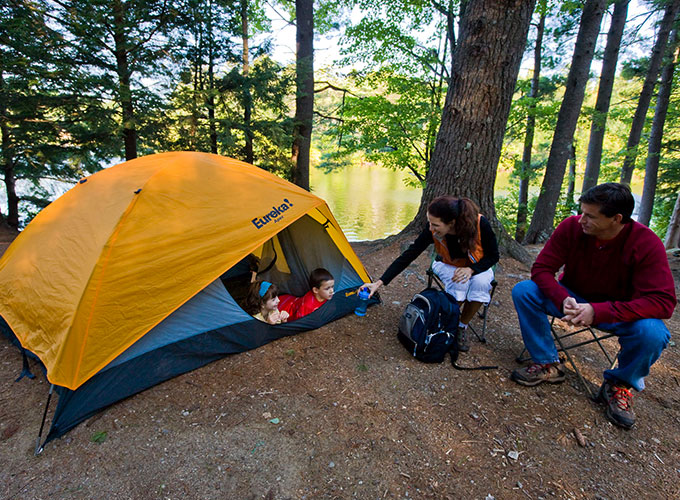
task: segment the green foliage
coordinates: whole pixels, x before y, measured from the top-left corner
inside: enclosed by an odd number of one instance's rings
[[[49,202],[50,192],[43,184],[46,180],[72,182],[82,176],[99,168],[99,163],[112,147],[109,137],[113,123],[111,110],[94,97],[91,89],[101,79],[73,67],[69,42],[45,22],[45,5],[41,2],[14,3],[0,7],[0,32],[6,34],[0,38],[0,123],[2,130],[2,157],[5,182],[16,186],[20,201],[25,202],[8,208],[8,213],[19,210],[19,226],[23,225],[43,206]]]
[[[436,87],[436,83],[413,77],[402,76],[389,68],[355,79],[364,96],[352,95],[345,98],[341,123],[331,128],[330,132],[338,141],[341,148],[337,153],[327,155],[330,162],[361,152],[366,160],[394,170],[409,169],[413,175],[410,182],[414,185],[422,185],[431,157],[441,114],[442,89]]]
[[[500,221],[509,234],[515,234],[517,222],[517,215],[519,194],[516,186],[514,186],[509,190],[509,194],[501,196],[496,196],[494,200],[497,216]],[[530,196],[528,200],[528,212],[529,214],[533,213],[538,197],[539,196]]]

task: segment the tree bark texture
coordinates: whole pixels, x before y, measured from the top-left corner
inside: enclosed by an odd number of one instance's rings
[[[559,113],[539,197],[524,243],[534,243],[545,241],[553,230],[553,222],[571,146],[584,97],[586,85],[602,18],[606,8],[607,0],[587,0],[582,15],[570,70],[567,79],[565,92]]]
[[[638,222],[648,226],[652,215],[655,195],[657,186],[658,172],[664,128],[673,84],[673,78],[678,56],[678,30],[673,30],[669,47],[669,57],[662,71],[662,75],[649,139],[642,196],[638,218]]]
[[[630,184],[637,157],[637,151],[653,92],[666,48],[669,34],[680,7],[680,0],[673,0],[667,4],[659,29],[650,60],[647,74],[645,78],[633,119],[626,147],[626,151],[620,177],[622,183]]]
[[[535,121],[536,99],[538,95],[540,79],[542,47],[546,15],[546,9],[542,7],[539,22],[537,26],[537,35],[534,50],[534,67],[529,97],[531,100],[528,110],[527,121],[520,175],[519,183],[518,206],[515,237],[516,241],[521,242],[526,232],[526,224],[528,212],[528,197],[533,143],[535,130]]]
[[[245,142],[244,149],[244,158],[247,163],[254,163],[253,142],[253,134],[251,129],[252,111],[252,101],[249,76],[249,36],[248,13],[248,0],[241,0],[242,41],[243,75],[244,80],[243,97],[244,123]]]
[[[513,239],[505,232],[496,217],[493,195],[497,166],[500,157],[502,142],[535,0],[482,0],[468,3],[461,20],[459,37],[454,56],[453,70],[431,163],[427,174],[418,214],[405,231],[419,230],[424,225],[427,207],[431,200],[441,195],[465,196],[475,200],[502,238],[501,245]],[[516,252],[525,262],[528,256],[520,246],[507,243],[504,249]]]
[[[294,171],[293,180],[296,185],[308,190],[309,186],[310,155],[314,98],[313,40],[314,29],[313,16],[313,0],[296,0],[296,85],[297,89],[295,123],[292,153],[292,161],[294,165]]]
[[[608,111],[609,109],[622,37],[625,27],[630,0],[617,0],[614,5],[614,9],[606,43],[595,108],[592,119],[584,177],[582,188],[583,193],[598,183]]]
[[[664,243],[666,249],[668,249],[680,247],[680,193],[679,193],[675,203],[672,215],[666,233]]]
[[[130,82],[131,76],[128,58],[128,43],[125,32],[125,15],[123,3],[119,0],[113,1],[114,22],[113,33],[115,48],[116,68],[119,80],[119,96],[122,113],[123,136],[126,160],[130,160],[137,157],[137,136],[134,119],[134,112]]]

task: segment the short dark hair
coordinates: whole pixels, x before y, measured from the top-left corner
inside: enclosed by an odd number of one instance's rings
[[[627,185],[619,183],[604,183],[591,188],[581,195],[579,202],[589,204],[598,205],[600,213],[608,217],[613,217],[617,214],[622,214],[622,223],[626,223],[630,221],[634,209],[635,201],[630,189]]]
[[[316,268],[310,273],[309,282],[310,288],[320,288],[323,282],[326,281],[334,280],[333,275],[327,270],[323,268]]]

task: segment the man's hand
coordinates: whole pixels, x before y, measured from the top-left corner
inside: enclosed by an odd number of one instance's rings
[[[587,326],[592,324],[594,320],[594,308],[588,303],[577,303],[573,297],[567,297],[563,302],[563,309],[564,315],[561,319],[577,326]]]
[[[454,273],[452,278],[452,282],[457,283],[466,283],[470,279],[473,274],[473,270],[468,267],[457,267]]]

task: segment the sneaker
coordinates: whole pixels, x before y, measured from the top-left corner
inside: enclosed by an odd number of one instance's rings
[[[605,380],[602,385],[599,392],[599,399],[606,404],[606,416],[612,423],[625,429],[629,429],[635,424],[635,417],[632,406],[632,393],[630,389],[621,385],[617,385],[611,381]]]
[[[540,364],[536,363],[529,366],[519,369],[513,371],[510,378],[518,384],[526,386],[534,386],[544,382],[553,383],[561,383],[565,378],[565,373],[562,367],[559,363],[545,364]]]
[[[468,352],[470,348],[469,337],[467,333],[467,328],[463,328],[459,327],[457,331],[456,341],[459,352]]]

